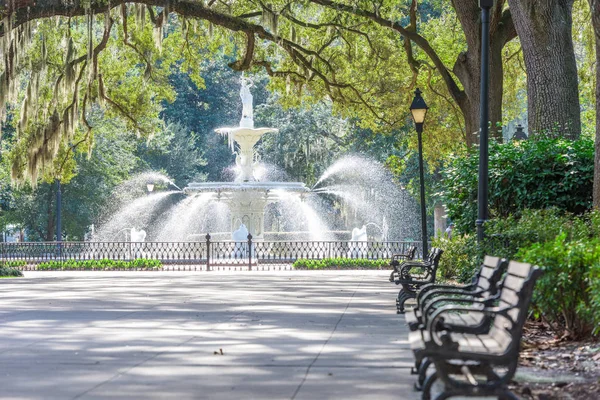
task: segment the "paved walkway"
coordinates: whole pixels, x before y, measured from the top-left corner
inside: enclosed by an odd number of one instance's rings
[[[367,271],[197,272],[26,272],[26,278],[0,281],[0,399],[102,399],[106,398],[179,399],[418,399],[412,390],[413,377],[408,373],[412,359],[407,344],[407,331],[402,319],[395,314],[394,299],[398,289],[388,282],[386,271]]]

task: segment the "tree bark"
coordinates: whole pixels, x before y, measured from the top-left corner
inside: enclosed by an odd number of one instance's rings
[[[577,68],[572,37],[572,9],[574,0],[508,0],[517,32],[521,41],[527,74],[529,132],[535,135],[553,135],[577,140],[581,132],[581,124]]]
[[[479,143],[480,113],[481,48],[481,11],[476,0],[453,0],[453,4],[467,41],[467,51],[460,54],[455,63],[453,70],[464,89],[465,98],[457,101],[465,118],[466,140],[468,145]],[[490,53],[489,114],[491,127],[490,134],[498,140],[502,141],[502,130],[495,127],[502,125],[503,77],[502,51],[505,45],[516,37],[516,31],[512,20],[512,16],[509,10],[503,10],[505,1],[498,0],[491,11],[490,36]]]
[[[596,124],[595,147],[595,164],[594,171],[593,194],[593,205],[595,209],[600,210],[600,0],[589,0],[595,39],[596,63]]]

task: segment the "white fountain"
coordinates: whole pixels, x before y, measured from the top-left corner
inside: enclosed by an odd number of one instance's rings
[[[253,82],[242,75],[240,95],[243,106],[242,116],[239,127],[217,129],[216,132],[227,136],[232,150],[236,157],[236,164],[242,173],[237,182],[221,182],[191,183],[183,190],[188,193],[200,192],[205,193],[214,193],[216,199],[227,203],[231,212],[231,232],[237,232],[242,224],[252,236],[254,240],[264,240],[264,222],[265,208],[268,203],[278,201],[281,193],[306,193],[310,191],[302,182],[261,182],[257,180],[255,170],[258,166],[259,158],[254,147],[264,134],[278,132],[276,128],[254,128],[253,111],[253,97],[250,91]]]

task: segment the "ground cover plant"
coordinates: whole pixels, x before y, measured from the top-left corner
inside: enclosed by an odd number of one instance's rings
[[[386,260],[351,259],[345,258],[326,258],[321,260],[301,259],[296,260],[293,264],[293,269],[369,269],[385,269],[389,266],[389,262]]]
[[[130,261],[103,259],[101,260],[79,260],[53,261],[40,263],[37,268],[39,270],[117,270],[140,269],[159,269],[163,266],[161,260],[143,259],[138,259]]]
[[[17,268],[25,266],[27,262],[18,260],[12,261],[0,261],[0,278],[15,277],[22,277],[23,275],[21,271]]]
[[[23,275],[21,271],[17,269],[4,266],[0,266],[0,278],[13,277],[22,277]]]
[[[523,210],[520,217],[511,216],[507,218],[490,221],[487,227],[488,238],[485,244],[479,247],[473,235],[457,235],[451,239],[436,239],[433,244],[445,250],[445,255],[440,262],[439,271],[440,277],[465,282],[469,281],[484,254],[491,254],[510,259],[514,259],[535,264],[544,268],[545,272],[536,285],[532,307],[535,317],[545,321],[560,336],[579,339],[600,333],[600,212],[595,211],[581,215],[563,213],[557,209],[546,210]]]

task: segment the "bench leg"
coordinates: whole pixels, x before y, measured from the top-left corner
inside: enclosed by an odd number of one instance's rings
[[[403,288],[399,291],[399,293],[396,302],[397,313],[400,314],[405,313],[405,309],[404,305],[407,300],[416,298],[416,293],[408,291]]]
[[[437,379],[437,371],[428,376],[424,383],[422,390],[422,395],[421,399],[424,400],[431,400],[431,390],[433,386],[433,385]]]
[[[419,391],[423,390],[423,386],[425,381],[427,377],[427,371],[432,362],[429,358],[424,358],[421,362],[418,368],[418,376],[417,381],[414,386],[417,391]]]

